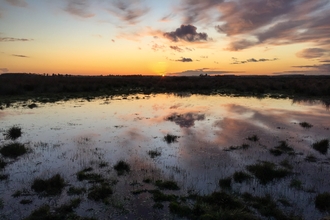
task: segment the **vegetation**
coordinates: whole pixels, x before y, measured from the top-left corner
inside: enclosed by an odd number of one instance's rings
[[[118,161],[117,163],[114,167],[114,168],[117,172],[118,177],[119,176],[130,172],[130,165],[124,161],[122,160]]]
[[[98,201],[103,200],[107,198],[114,193],[111,187],[107,184],[102,184],[100,185],[93,186],[90,190],[89,188],[88,197],[88,199],[95,200],[93,201]]]
[[[7,162],[5,162],[1,157],[0,160],[0,170],[4,168],[5,168],[6,164],[7,166]]]
[[[302,184],[302,182],[300,180],[296,179],[292,179],[290,183],[290,187],[298,190],[302,190],[303,189]]]
[[[35,192],[40,193],[44,193],[44,195],[48,196],[52,196],[61,194],[62,191],[65,186],[65,182],[63,178],[59,175],[61,174],[57,174],[48,179],[38,179],[40,178],[35,179],[32,186],[31,187]]]
[[[313,149],[314,149],[322,154],[327,154],[327,153],[329,146],[329,141],[328,139],[324,139],[322,140],[317,142],[312,145]]]
[[[102,176],[102,175],[94,173],[87,173],[93,170],[92,168],[87,168],[83,170],[78,172],[76,175],[77,175],[77,179],[80,181],[87,180],[91,183],[96,182],[103,182],[105,181]]]
[[[20,127],[16,125],[13,126],[7,130],[5,134],[5,138],[8,139],[13,140],[13,141],[19,138],[19,136],[20,138],[22,134],[21,127]]]
[[[169,144],[176,142],[177,142],[178,136],[177,136],[170,134],[166,134],[168,135],[164,136],[164,141],[168,143]]]
[[[280,179],[285,177],[289,175],[291,173],[290,171],[286,169],[276,168],[276,165],[270,162],[262,162],[254,165],[250,165],[246,167],[248,171],[252,173],[260,182],[260,183],[265,185],[266,184],[276,179]]]
[[[307,122],[300,122],[299,125],[304,128],[308,129],[312,127],[314,126]]]
[[[231,182],[231,177],[227,177],[229,178],[224,178],[219,180],[219,186],[223,189],[231,189],[231,185],[232,181]]]
[[[161,155],[161,152],[157,150],[150,150],[149,152],[148,150],[148,155],[152,158],[153,158],[157,157]]]
[[[325,192],[325,193],[318,194],[315,199],[315,206],[319,211],[324,212],[330,212],[330,194],[329,192]]]
[[[80,195],[86,192],[86,189],[82,187],[83,188],[76,187],[72,186],[74,187],[70,187],[67,192],[67,193],[69,196],[76,195]]]
[[[24,144],[16,143],[8,143],[10,144],[6,144],[0,148],[0,153],[5,157],[14,158],[14,159],[22,155],[23,155],[28,152],[28,151]]]
[[[259,137],[257,135],[253,135],[251,136],[250,136],[246,139],[253,142],[255,142],[259,141]]]
[[[180,189],[176,182],[172,181],[167,181],[157,180],[155,183],[156,186],[161,189],[174,190],[178,190]]]
[[[294,149],[291,147],[289,147],[286,141],[282,141],[278,142],[280,143],[279,145],[272,149],[270,149],[270,153],[274,155],[275,156],[279,156],[285,153],[290,154],[294,154]]]
[[[236,172],[235,172],[233,176],[234,181],[239,183],[243,183],[242,182],[250,180],[252,177],[248,174],[244,172],[240,171]]]

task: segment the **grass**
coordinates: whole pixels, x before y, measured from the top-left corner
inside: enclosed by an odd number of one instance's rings
[[[105,181],[103,177],[102,176],[102,175],[94,173],[87,173],[93,170],[92,168],[87,168],[85,169],[80,171],[76,174],[79,181],[88,180],[88,182],[93,183],[93,182],[100,183],[98,182],[103,182]]]
[[[253,135],[251,136],[250,136],[246,139],[253,142],[255,142],[259,141],[259,137],[257,135]]]
[[[323,192],[325,193],[321,193],[316,196],[315,201],[315,206],[319,211],[324,212],[328,212],[329,214],[330,210],[330,193],[328,192]]]
[[[248,171],[254,175],[260,182],[260,183],[264,185],[275,180],[283,178],[287,176],[292,173],[289,170],[285,169],[277,168],[275,164],[270,162],[262,162],[257,164],[251,165],[249,165],[246,167]]]
[[[225,149],[225,151],[229,151],[242,150],[246,150],[251,146],[247,144],[243,144],[240,146],[231,146],[227,149]]]
[[[302,182],[300,180],[296,179],[292,179],[290,183],[290,188],[293,188],[297,190],[302,190],[303,189]]]
[[[20,127],[16,125],[13,126],[7,130],[5,134],[5,138],[11,140],[15,140],[19,138],[19,136],[20,138],[22,134],[22,130],[21,127]]]
[[[164,194],[164,193],[157,189],[158,190],[149,190],[149,193],[151,193],[153,197],[154,202],[158,203],[162,202],[171,201],[176,201],[178,197],[178,196],[172,194],[168,195],[169,194]]]
[[[0,181],[6,180],[10,177],[9,176],[8,174],[0,174]]]
[[[310,154],[306,156],[305,161],[314,163],[317,162],[317,159],[314,155]]]
[[[252,177],[248,174],[247,173],[242,171],[237,171],[239,172],[235,172],[233,175],[233,178],[235,182],[242,183],[242,182],[250,180]]]
[[[67,192],[67,193],[69,196],[76,195],[80,195],[85,193],[86,191],[86,189],[82,187],[81,188],[77,187],[70,187]]]
[[[179,190],[180,188],[177,184],[176,182],[172,181],[167,181],[157,180],[155,183],[155,184],[159,189],[174,190]]]
[[[313,149],[321,153],[321,154],[325,154],[323,155],[327,154],[329,146],[329,141],[328,139],[324,139],[322,140],[321,140],[315,143],[314,142],[312,146],[313,148]]]
[[[164,136],[164,141],[169,144],[177,142],[177,139],[180,137],[170,134],[166,134],[168,135]]]
[[[38,179],[40,178],[35,179],[31,187],[35,192],[39,193],[43,193],[47,196],[52,196],[61,194],[62,191],[65,186],[65,182],[63,178],[59,175],[61,174],[57,174],[48,179]]]
[[[307,122],[300,122],[299,125],[304,128],[308,129],[312,127],[314,126]]]
[[[7,162],[5,162],[1,157],[0,160],[0,170],[4,168],[5,168],[6,164],[7,166]]]
[[[279,145],[272,149],[270,149],[270,153],[274,155],[275,156],[279,156],[285,153],[290,154],[294,154],[294,149],[288,145],[286,141],[281,141],[280,140]]]
[[[89,188],[88,197],[88,199],[92,200],[97,201],[103,200],[107,198],[114,193],[113,192],[112,188],[108,185],[106,184],[102,184],[100,185],[93,186],[90,190]]]
[[[161,152],[157,150],[150,150],[149,152],[148,150],[148,155],[152,158],[153,158],[157,157],[161,155]]]
[[[119,160],[115,166],[114,164],[114,168],[117,172],[117,174],[118,176],[123,175],[126,173],[129,173],[130,171],[130,165],[126,162],[122,160],[120,160],[120,162]]]
[[[0,152],[4,157],[14,158],[14,159],[27,153],[28,151],[24,144],[16,143],[12,143],[8,144],[5,144],[5,145],[1,147]]]
[[[231,184],[232,182],[231,177],[227,177],[229,178],[223,178],[219,180],[219,186],[223,189],[231,189]]]

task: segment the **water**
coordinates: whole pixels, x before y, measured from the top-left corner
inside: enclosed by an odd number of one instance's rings
[[[20,219],[27,216],[32,210],[45,203],[55,206],[69,200],[65,192],[54,198],[40,198],[31,189],[34,178],[47,178],[59,172],[69,184],[88,188],[88,183],[76,181],[76,173],[89,166],[109,179],[120,181],[114,187],[115,194],[111,197],[124,206],[127,212],[91,201],[82,196],[83,202],[77,210],[80,215],[97,217],[100,219],[115,215],[119,218],[133,218],[140,216],[147,218],[158,216],[169,218],[165,212],[157,211],[147,207],[151,200],[144,194],[134,196],[129,192],[136,189],[152,187],[141,182],[144,178],[176,180],[183,192],[193,190],[201,194],[207,194],[220,189],[218,185],[219,179],[231,176],[235,171],[246,171],[245,167],[260,161],[270,161],[278,164],[286,158],[294,167],[294,174],[287,178],[263,186],[256,180],[241,184],[235,183],[232,190],[239,193],[250,192],[256,195],[271,194],[275,199],[284,198],[293,203],[293,207],[282,208],[289,212],[293,211],[309,219],[323,216],[314,207],[314,197],[321,192],[330,191],[329,166],[330,158],[315,151],[311,146],[314,142],[330,137],[330,129],[329,111],[321,102],[295,102],[289,99],[264,99],[237,97],[191,95],[187,94],[173,95],[161,94],[148,96],[140,94],[132,96],[124,97],[119,96],[89,100],[75,100],[46,104],[38,104],[38,108],[32,109],[26,108],[20,103],[0,111],[0,128],[3,132],[15,124],[22,127],[23,135],[18,141],[29,147],[31,152],[10,163],[1,173],[10,175],[8,180],[0,181],[0,191],[4,206],[2,216],[11,219]],[[286,141],[295,151],[295,156],[283,155],[276,157],[269,153],[269,149],[279,145],[279,141]],[[132,171],[124,177],[118,177],[112,167],[118,160],[125,160],[131,165]],[[29,205],[19,205],[20,198],[15,198],[11,196],[15,191],[25,189],[31,194],[27,198],[32,199],[33,203]],[[304,190],[297,190],[289,187],[291,179],[298,179],[302,182]],[[163,138],[168,134],[179,136],[177,143],[167,144]],[[232,146],[240,146],[245,143],[251,146],[246,150],[227,151]],[[318,158],[318,163],[309,163],[305,161],[306,156],[311,154]],[[153,159],[147,154],[151,150],[158,150],[162,155]],[[307,122],[313,125],[309,130],[300,126],[299,122]],[[261,139],[255,143],[246,139],[255,134]],[[106,168],[99,168],[101,161],[109,164]],[[9,142],[0,136],[0,145]]]

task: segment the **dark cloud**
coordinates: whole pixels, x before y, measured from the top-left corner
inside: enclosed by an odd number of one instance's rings
[[[13,56],[21,58],[30,58],[28,56],[17,54],[12,54],[12,56]]]
[[[305,49],[297,53],[296,54],[297,57],[302,58],[309,59],[318,58],[324,56],[328,54],[330,54],[330,51],[320,48],[307,48],[309,49]]]
[[[0,37],[0,42],[10,42],[21,41],[25,42],[26,41],[33,41],[33,39],[21,38],[6,37]]]
[[[192,25],[181,25],[181,27],[176,29],[176,30],[177,31],[164,33],[164,36],[174,42],[179,42],[177,41],[181,40],[189,42],[196,42],[207,41],[208,39],[208,35],[205,33],[198,33],[196,27]]]
[[[249,63],[264,62],[274,61],[278,60],[278,58],[268,59],[263,58],[259,59],[257,59],[253,58],[242,61],[239,61],[237,58],[233,57],[232,58],[233,62],[230,64],[242,64]]]
[[[183,49],[177,46],[170,46],[170,49],[174,50],[178,52],[182,52],[183,50]]]
[[[200,21],[208,22],[212,19],[211,18],[212,13],[208,12],[211,10],[214,10],[224,2],[224,0],[183,0],[180,7],[180,10],[184,12],[184,22],[185,24],[189,24],[194,23]]]
[[[149,12],[150,8],[143,4],[143,1],[137,0],[127,0],[123,1],[119,0],[113,0],[115,1],[111,1],[111,7],[108,12],[110,12],[121,19],[121,20],[126,22],[130,24],[134,24],[138,23],[139,18],[140,18]]]
[[[322,64],[318,65],[307,65],[297,66],[293,66],[291,67],[297,68],[312,69],[318,70],[320,72],[326,73],[330,73],[330,64]]]
[[[94,16],[96,14],[89,12],[90,7],[90,3],[89,0],[69,0],[65,9],[63,10],[73,15],[84,18],[89,18]]]
[[[323,63],[330,62],[330,60],[322,60],[319,62],[325,62]]]
[[[10,70],[7,68],[0,68],[0,70],[2,73],[6,73]]]
[[[239,73],[243,73],[245,72],[231,71],[224,71],[214,70],[207,68],[201,68],[203,69],[190,70],[182,71],[184,72],[169,73],[166,75],[173,76],[197,76],[204,75],[206,74],[211,76],[212,75],[221,75],[230,74],[230,75]]]
[[[5,0],[6,2],[14,6],[23,7],[27,7],[28,5],[26,1],[24,0]]]
[[[191,113],[189,113],[181,114],[174,113],[167,117],[166,116],[166,120],[174,122],[182,128],[184,127],[187,128],[191,127],[195,125],[195,121],[201,121],[205,120],[205,114]]]
[[[186,58],[182,57],[181,59],[177,60],[174,61],[181,62],[192,62],[194,61],[190,58]]]

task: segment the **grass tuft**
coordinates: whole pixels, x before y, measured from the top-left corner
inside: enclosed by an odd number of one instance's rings
[[[88,195],[88,199],[92,200],[97,201],[103,200],[107,198],[114,193],[113,192],[112,188],[109,185],[105,184],[101,184],[100,186],[95,186],[90,189]]]
[[[250,180],[252,177],[248,174],[246,172],[238,171],[240,172],[235,172],[233,176],[234,181],[239,183],[243,183],[242,182]]]
[[[148,155],[152,158],[153,158],[157,157],[161,155],[161,152],[157,150],[150,150],[149,152],[148,150]]]
[[[27,148],[23,145],[25,144],[15,143],[5,144],[0,150],[0,152],[4,157],[15,158],[16,158],[22,155],[23,155],[28,152]]]
[[[172,181],[167,181],[157,180],[155,183],[155,185],[161,189],[174,190],[178,190],[180,189],[176,182]]]
[[[168,143],[169,144],[177,142],[177,139],[180,137],[170,134],[166,134],[168,135],[164,136],[164,141]]]
[[[285,169],[277,168],[276,169],[276,165],[270,162],[262,162],[257,164],[246,166],[247,170],[253,174],[260,182],[260,183],[264,185],[276,179],[280,179],[285,177],[288,176],[291,172]]]
[[[232,181],[231,182],[231,177],[227,177],[229,178],[224,178],[219,180],[219,186],[223,189],[231,189],[231,185]]]
[[[16,125],[13,126],[7,130],[5,134],[5,138],[11,140],[15,140],[19,138],[19,136],[20,138],[22,134],[22,130],[21,127],[20,127]]]
[[[323,155],[327,154],[327,153],[329,146],[329,141],[328,139],[324,139],[322,140],[317,142],[312,145],[313,149],[321,153],[321,154],[325,154]]]
[[[119,176],[130,172],[130,165],[126,162],[122,160],[120,160],[114,167],[114,168],[117,172],[117,176],[118,174]]]
[[[40,178],[35,179],[32,186],[31,187],[35,192],[40,193],[44,192],[46,196],[52,196],[61,194],[62,190],[65,186],[65,184],[64,179],[59,175],[61,174],[57,174],[48,179],[38,179]]]
[[[289,147],[286,141],[281,141],[278,143],[280,143],[279,145],[272,149],[270,149],[270,153],[274,155],[275,156],[279,156],[283,154],[284,153],[290,154],[294,154],[294,149],[291,147]]]
[[[312,127],[314,126],[307,122],[300,122],[299,125],[304,128],[307,129],[311,128]]]

